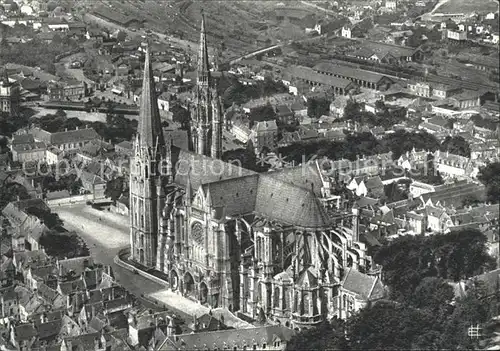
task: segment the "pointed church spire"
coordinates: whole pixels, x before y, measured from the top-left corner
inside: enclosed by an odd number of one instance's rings
[[[139,122],[138,133],[140,137],[140,142],[142,146],[154,147],[156,143],[161,146],[165,145],[158,106],[155,85],[152,68],[150,61],[149,45],[146,49],[142,90],[142,94],[140,104]]]
[[[198,82],[208,82],[210,74],[209,69],[209,63],[208,48],[206,35],[205,22],[205,17],[203,11],[202,14],[200,40],[200,45],[198,59]]]

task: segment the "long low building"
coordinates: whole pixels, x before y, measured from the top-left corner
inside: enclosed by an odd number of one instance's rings
[[[348,66],[330,63],[326,62],[322,62],[313,67],[314,71],[323,75],[333,77],[341,78],[355,83],[362,87],[383,91],[387,90],[393,82],[390,78],[381,74],[358,69]]]
[[[284,78],[290,82],[297,81],[305,82],[312,86],[324,86],[331,87],[335,93],[346,94],[351,90],[357,88],[356,84],[350,80],[342,78],[331,76],[325,75],[317,72],[310,68],[302,66],[293,66],[288,68],[285,74]]]

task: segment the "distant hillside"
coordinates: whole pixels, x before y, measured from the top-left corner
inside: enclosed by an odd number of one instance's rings
[[[450,0],[441,6],[436,12],[445,13],[469,13],[473,12],[480,13],[494,12],[498,10],[498,1],[490,0],[477,0],[473,1],[467,0]]]

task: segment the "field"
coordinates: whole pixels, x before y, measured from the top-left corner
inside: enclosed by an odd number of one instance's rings
[[[435,12],[446,13],[470,13],[474,12],[481,13],[494,12],[498,10],[498,2],[493,0],[478,0],[474,1],[466,0],[450,0],[443,5]]]
[[[224,58],[230,57],[275,43],[279,40],[299,39],[305,36],[304,29],[296,25],[278,23],[275,16],[275,10],[280,1],[232,1],[188,0],[165,1],[147,0],[104,0],[98,5],[110,7],[115,11],[133,17],[147,20],[145,27],[154,31],[189,41],[196,45],[199,40],[199,33],[202,11],[205,15],[209,46],[214,49],[219,50]],[[287,1],[287,7],[293,7],[300,11],[311,13],[318,12],[313,8],[308,7],[297,1]],[[96,2],[87,0],[86,12],[97,6]]]

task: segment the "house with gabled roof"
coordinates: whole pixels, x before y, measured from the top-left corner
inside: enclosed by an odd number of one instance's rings
[[[293,329],[278,325],[271,325],[269,326],[232,330],[225,330],[201,333],[183,334],[172,336],[168,336],[158,349],[158,351],[190,350],[217,349],[221,350],[226,349],[249,349],[260,350],[264,349],[277,350],[285,350],[287,342],[290,340],[294,333]]]
[[[386,290],[381,280],[378,276],[374,276],[359,272],[353,268],[350,268],[342,281],[340,286],[337,305],[338,305],[338,318],[342,319],[346,319],[368,305],[384,298],[386,294]]]

